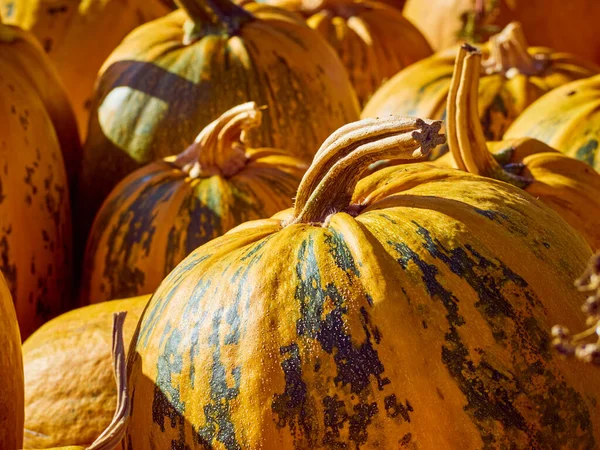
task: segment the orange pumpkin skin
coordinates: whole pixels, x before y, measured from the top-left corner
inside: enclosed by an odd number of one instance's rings
[[[40,0],[0,0],[0,13],[6,23],[17,25],[35,34],[56,66],[64,84],[68,88],[67,93],[76,115],[80,136],[85,137],[87,130],[90,104],[98,71],[110,53],[128,33],[139,25],[167,14],[173,9],[159,0],[136,0],[124,2],[115,0],[68,1]]]
[[[499,182],[423,163],[383,169],[362,180],[354,190],[350,183],[365,165],[351,165],[350,141],[333,162],[327,150],[320,151],[299,188],[296,207],[266,220],[248,222],[197,249],[162,282],[141,318],[129,352],[128,379],[133,402],[126,440],[130,450],[158,448],[280,448],[398,448],[398,444],[426,449],[484,448],[491,440],[499,448],[568,448],[574,446],[594,448],[600,435],[600,418],[595,402],[600,381],[591,368],[573,367],[550,352],[548,332],[556,317],[575,325],[582,316],[578,306],[582,298],[571,281],[584,266],[592,250],[554,212],[519,189]],[[378,129],[381,141],[365,140],[358,153],[395,138],[384,129]],[[337,203],[350,191],[349,206]],[[320,183],[314,191],[302,188]],[[319,178],[326,172],[334,178]]]
[[[24,394],[23,365],[21,349],[21,341],[17,319],[10,291],[0,271],[0,345],[2,349],[0,353],[0,378],[2,382],[2,389],[0,389],[0,449],[16,449],[21,448],[23,440],[24,406]]]
[[[600,64],[600,37],[597,32],[594,20],[600,16],[600,3],[595,0],[485,0],[481,3],[487,9],[481,24],[502,27],[512,21],[519,21],[524,25],[528,39],[532,45],[553,47],[557,50],[573,53],[583,58]],[[402,13],[422,31],[436,51],[457,44],[463,23],[461,19],[462,14],[476,11],[476,0],[436,0],[432,1],[408,0]],[[475,42],[484,42],[491,32],[481,27],[476,31]]]
[[[447,130],[450,153],[435,161],[436,165],[458,168],[477,175],[485,176],[507,182],[523,189],[552,208],[576,230],[582,235],[593,249],[600,248],[600,174],[596,172],[587,164],[564,155],[540,141],[530,138],[526,138],[486,143],[476,107],[481,54],[477,49],[464,45],[459,51],[448,98]]]
[[[114,312],[127,311],[124,330],[124,342],[127,349],[142,312],[151,296],[143,296],[129,299],[111,301],[76,309],[57,317],[45,324],[23,343],[23,356],[25,372],[25,426],[26,430],[24,442],[24,448],[45,448],[72,445],[88,446],[95,440],[111,421],[116,406],[116,388],[111,362],[110,344],[112,331],[112,316]]]
[[[69,191],[61,151],[53,125],[43,102],[24,75],[10,65],[4,65],[0,77],[0,121],[4,130],[0,135],[0,249],[1,259],[0,268],[10,288],[14,300],[22,338],[26,339],[34,330],[49,319],[71,307],[71,229]]]
[[[272,5],[297,14],[305,18],[309,18],[312,15],[330,6],[331,2],[327,0],[260,0],[256,3]],[[405,0],[379,0],[376,2],[385,4],[401,12],[405,4]],[[237,0],[236,3],[242,5],[252,2],[252,0]]]
[[[336,51],[347,69],[361,105],[365,104],[381,83],[409,65],[431,55],[432,51],[427,41],[419,31],[394,8],[378,2],[337,0],[326,2],[323,8],[307,19],[307,23],[322,35]]]
[[[500,140],[513,121],[533,102],[546,93],[571,81],[591,76],[599,72],[597,67],[569,54],[559,53],[547,48],[537,47],[527,47],[525,42],[519,40],[515,44],[526,50],[525,55],[518,64],[512,65],[509,58],[496,69],[492,62],[495,57],[490,53],[494,50],[491,43],[484,44],[481,49],[483,55],[486,73],[482,75],[479,86],[479,116],[487,140]],[[392,114],[439,119],[444,119],[446,112],[446,103],[458,48],[451,48],[420,61],[401,71],[380,87],[363,109],[361,117],[375,117]],[[519,24],[512,24],[502,33],[520,30]],[[435,152],[430,156],[434,159],[440,154]]]
[[[88,241],[83,279],[82,303],[99,302],[128,296],[152,293],[177,264],[196,248],[245,221],[268,217],[283,209],[290,207],[298,186],[307,166],[303,161],[285,154],[282,149],[246,149],[240,141],[240,130],[229,125],[236,120],[231,111],[240,110],[236,115],[253,114],[251,127],[260,125],[260,112],[255,104],[245,104],[233,109],[207,127],[197,140],[204,140],[206,144],[194,144],[184,154],[153,163],[130,174],[115,188],[98,213]],[[209,160],[211,151],[224,160],[217,163]],[[199,161],[199,173],[194,174],[194,162]],[[226,176],[227,165],[232,167]]]
[[[539,140],[567,155],[585,162],[596,170],[600,172],[600,127],[600,75],[569,83],[539,99],[528,107],[523,113],[506,131],[505,138],[510,139],[521,137],[531,137]]]
[[[82,150],[76,120],[65,89],[59,75],[50,59],[45,53],[34,35],[15,26],[0,23],[0,67],[11,66],[20,73],[22,78],[30,83],[30,88],[38,94],[46,109],[54,127],[62,153],[70,186],[74,185],[81,164]]]
[[[248,145],[253,148],[268,147],[284,149],[292,155],[309,160],[317,146],[336,128],[359,117],[358,103],[342,63],[320,35],[288,13],[277,13],[274,8],[262,9],[258,6],[248,5],[247,11],[257,11],[254,18],[247,18],[247,12],[242,12],[238,32],[218,31],[226,26],[220,22],[214,25],[218,30],[197,40],[184,31],[184,23],[190,24],[187,13],[181,10],[138,28],[127,37],[105,63],[101,71],[93,107],[89,133],[85,146],[80,199],[76,206],[87,222],[81,234],[85,239],[95,213],[114,186],[130,172],[148,163],[172,154],[174,149],[185,149],[201,130],[225,111],[239,104],[252,100],[265,107],[263,124],[248,135]],[[202,0],[186,0],[196,2],[203,4]]]

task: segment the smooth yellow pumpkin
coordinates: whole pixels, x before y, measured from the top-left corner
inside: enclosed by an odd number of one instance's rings
[[[70,186],[75,183],[81,162],[82,153],[80,139],[74,114],[68,99],[67,93],[51,60],[45,53],[34,35],[17,27],[4,24],[0,21],[0,67],[10,67],[19,72],[22,81],[30,83],[30,89],[35,92],[43,103],[52,122],[61,148]],[[26,116],[20,120],[27,121]]]
[[[423,32],[435,49],[439,50],[454,45],[461,39],[466,39],[472,42],[484,42],[496,30],[515,20],[523,23],[529,41],[534,45],[541,45],[576,54],[583,58],[600,63],[600,36],[597,31],[596,23],[600,15],[600,2],[595,0],[429,0],[407,0],[403,13],[410,20]]]
[[[477,101],[481,53],[476,49],[466,45],[461,48],[458,56],[448,98],[447,117],[446,116],[449,153],[436,161],[436,165],[447,165],[479,175],[501,180],[522,188],[552,208],[583,236],[593,249],[600,248],[600,175],[585,163],[565,156],[542,142],[529,138],[486,143],[482,128],[478,120]]]
[[[547,144],[569,156],[583,161],[600,172],[600,75],[569,83],[541,98],[529,106],[523,113],[508,129],[505,134],[505,139],[512,139],[518,137],[529,137],[537,139]]]
[[[71,445],[90,446],[110,424],[117,406],[118,390],[115,386],[110,345],[112,334],[113,314],[123,311],[128,314],[123,326],[124,349],[126,350],[142,313],[150,297],[149,295],[128,299],[111,301],[76,309],[54,319],[37,330],[23,345],[23,357],[25,372],[25,424],[24,447],[41,449]]]
[[[19,65],[4,64],[0,74],[0,121],[2,129],[0,135],[0,267],[12,293],[22,338],[26,339],[35,329],[54,316],[72,307],[71,278],[71,252],[72,240],[69,193],[61,149],[50,117],[42,99]]]
[[[76,115],[81,136],[85,137],[87,129],[90,105],[97,74],[102,64],[111,52],[128,33],[139,25],[167,14],[172,9],[160,0],[129,0],[125,2],[116,0],[0,0],[0,12],[6,23],[17,25],[35,34],[54,63],[64,83],[68,88],[67,92]]]
[[[248,149],[244,143],[246,134],[261,124],[262,115],[256,103],[250,102],[231,109],[205,128],[190,147],[183,153],[151,164],[132,173],[115,188],[98,213],[88,241],[83,278],[82,303],[97,302],[153,292],[168,273],[186,256],[201,245],[246,221],[268,217],[292,205],[294,196],[307,166],[303,161],[288,155],[282,150],[268,148]]]
[[[347,125],[325,141],[299,187],[295,207],[270,219],[248,222],[192,252],[163,282],[148,304],[130,347],[127,373],[133,404],[126,439],[129,450],[173,448],[273,448],[284,449],[368,448],[477,449],[492,444],[498,448],[595,448],[600,437],[600,413],[597,408],[600,380],[593,368],[576,368],[556,357],[549,347],[549,325],[559,318],[570,326],[579,322],[583,315],[578,307],[582,299],[572,282],[592,254],[588,245],[555,212],[520,189],[501,182],[427,164],[409,164],[381,170],[357,182],[366,166],[379,159],[419,157],[440,142],[440,123],[393,117],[380,120],[370,119]]]
[[[15,311],[11,294],[1,271],[0,274],[0,380],[2,380],[2,386],[0,390],[0,449],[16,449],[21,447],[23,440],[24,406],[24,395],[23,364],[21,350],[21,340]]]
[[[130,34],[107,60],[101,70],[91,118],[89,134],[84,149],[83,173],[78,208],[84,222],[79,236],[85,240],[95,214],[114,186],[132,171],[148,163],[171,155],[174,149],[183,149],[192,143],[198,132],[230,108],[251,100],[265,107],[263,124],[247,135],[250,147],[270,147],[284,149],[291,155],[310,160],[317,145],[339,126],[358,118],[358,103],[344,66],[333,50],[320,35],[289,13],[255,5],[243,9],[226,0],[181,0],[183,9],[139,28]]]
[[[598,67],[565,53],[558,53],[548,48],[528,47],[524,37],[522,27],[517,23],[512,23],[481,48],[484,56],[482,67],[483,74],[479,87],[479,115],[487,140],[499,140],[513,121],[520,115],[527,106],[546,93],[570,81],[598,74]],[[452,76],[457,49],[453,48],[427,58],[403,70],[382,85],[366,105],[361,117],[375,117],[391,114],[444,119],[447,97]],[[432,158],[439,156],[434,151]]]

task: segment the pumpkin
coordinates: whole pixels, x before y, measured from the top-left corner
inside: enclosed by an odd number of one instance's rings
[[[0,121],[2,128],[0,135],[0,267],[11,291],[19,323],[22,338],[26,339],[34,330],[49,319],[71,307],[71,227],[69,193],[61,149],[50,117],[42,99],[19,64],[3,64],[0,76]]]
[[[337,52],[347,69],[361,105],[365,103],[383,81],[389,78],[405,67],[432,54],[431,48],[421,33],[393,7],[377,2],[363,1],[335,0],[324,3],[323,8],[307,19],[307,23],[322,35]]]
[[[318,12],[331,6],[331,0],[258,0],[258,3],[272,5],[294,13],[306,18],[308,18]],[[394,8],[399,11],[402,11],[406,0],[377,0],[378,3],[382,3]],[[236,3],[240,5],[246,5],[252,2],[252,0],[236,0]]]
[[[81,145],[75,117],[67,96],[66,91],[52,62],[34,36],[18,27],[5,24],[0,19],[0,64],[2,68],[10,66],[19,73],[21,78],[30,83],[30,89],[35,92],[43,103],[52,122],[61,148],[70,186],[75,183],[81,162]],[[27,121],[26,116],[22,120]]]
[[[262,114],[255,102],[250,102],[231,109],[205,128],[190,147],[183,153],[151,164],[132,173],[115,188],[98,213],[88,241],[83,279],[82,303],[97,302],[128,296],[152,293],[168,273],[185,257],[199,246],[248,220],[270,217],[279,210],[290,207],[306,166],[301,160],[285,154],[283,150],[265,148],[255,149],[247,148],[244,144],[246,133],[260,125]]]
[[[54,63],[64,83],[68,88],[67,92],[76,115],[80,134],[85,137],[88,122],[90,103],[98,70],[110,53],[129,32],[139,25],[167,14],[172,9],[159,0],[135,0],[126,2],[115,0],[90,0],[86,1],[58,0],[0,0],[0,12],[7,23],[19,26],[35,34]]]
[[[129,404],[130,400],[126,379],[126,353],[124,339],[124,323],[127,311],[113,313],[112,340],[112,370],[116,385],[116,406],[112,420],[92,444],[85,447],[85,450],[124,450],[123,441],[130,410]],[[87,368],[89,377],[79,382],[84,383],[94,382],[94,376],[110,365],[103,357],[101,362],[95,361],[93,357],[88,360],[91,367]],[[100,339],[105,347],[108,340],[106,317],[104,317],[97,323],[93,323],[104,339]],[[84,329],[88,324],[85,319],[72,317],[64,322],[68,325],[73,325],[72,318]],[[53,447],[54,450],[84,450],[84,446],[68,445],[63,447]],[[102,314],[100,305],[81,309],[89,314],[94,309]],[[125,301],[119,302],[117,301],[107,304],[113,306],[120,302],[127,309],[133,306]],[[78,412],[94,417],[90,411],[83,410]],[[42,365],[47,364],[48,355],[40,360]],[[78,330],[72,329],[71,339],[75,338]],[[81,356],[72,351],[70,355],[81,360]],[[73,426],[73,422],[65,422],[63,426]],[[87,338],[95,338],[94,333],[88,333]],[[82,388],[78,385],[74,385],[74,389],[78,391]],[[78,416],[75,421],[81,423],[83,419]],[[64,365],[69,366],[68,361],[63,361]],[[100,385],[101,389],[106,389],[107,386]],[[67,408],[60,412],[68,412],[68,404]],[[73,397],[72,400],[78,401],[77,397]],[[97,357],[101,354],[95,350]],[[57,374],[52,374],[56,380]],[[133,311],[139,308],[134,306]],[[85,427],[81,430],[86,433]],[[80,436],[75,438],[81,440]],[[66,394],[71,394],[67,390]],[[65,376],[64,372],[60,375]]]
[[[558,53],[546,48],[528,47],[523,35],[522,28],[518,23],[512,23],[481,48],[484,56],[482,67],[484,73],[479,86],[479,115],[487,140],[500,140],[509,126],[529,104],[547,92],[573,80],[591,76],[598,73],[598,68],[568,54]],[[392,114],[443,119],[457,50],[453,48],[436,54],[412,65],[397,74],[379,88],[366,105],[361,117],[375,117]],[[440,154],[435,152],[430,156],[434,159]]]
[[[55,318],[44,325],[29,337],[23,344],[23,354],[25,377],[25,425],[24,448],[46,448],[73,445],[87,446],[93,443],[111,422],[117,401],[117,391],[111,366],[111,353],[108,345],[111,341],[113,316],[115,312],[126,311],[128,316],[123,330],[125,349],[128,346],[140,316],[148,301],[149,295],[135,298],[105,302],[76,309]]]
[[[24,395],[23,364],[21,350],[21,340],[15,311],[11,294],[4,278],[0,271],[0,343],[2,350],[0,354],[0,378],[2,382],[2,389],[0,389],[0,449],[15,449],[21,447],[23,440],[24,406]]]
[[[592,248],[600,248],[600,175],[585,163],[562,154],[540,141],[528,138],[486,143],[477,110],[477,90],[481,61],[481,53],[475,48],[465,45],[460,49],[449,93],[446,122],[450,153],[437,160],[435,164],[446,164],[479,175],[501,180],[522,188],[552,208],[585,238]]]
[[[252,5],[244,9],[226,0],[181,0],[182,9],[137,29],[128,36],[106,61],[100,73],[84,155],[78,210],[82,219],[80,238],[85,239],[95,213],[117,182],[139,167],[172,154],[173,148],[183,149],[192,143],[198,132],[230,108],[250,100],[266,107],[262,124],[247,135],[250,147],[270,147],[284,149],[292,155],[310,160],[317,145],[339,126],[358,118],[358,103],[345,69],[333,50],[320,35],[289,13]]]
[[[600,153],[599,149],[600,133],[600,127],[596,124],[600,123],[600,76],[595,76],[587,79],[571,82],[542,97],[528,107],[523,113],[508,129],[505,134],[505,138],[510,139],[517,137],[529,137],[537,139],[555,148],[566,155],[583,161],[600,171]]]
[[[422,163],[385,168],[357,182],[363,170],[373,161],[387,158],[404,159],[419,157],[441,141],[440,122],[391,117],[379,120],[369,119],[342,127],[324,142],[298,188],[295,206],[268,219],[248,222],[195,250],[160,285],[141,318],[128,355],[128,377],[132,406],[126,438],[128,449],[203,448],[410,448],[435,449],[596,447],[600,434],[600,415],[596,405],[600,379],[590,368],[574,368],[555,356],[550,348],[549,326],[558,318],[572,326],[583,318],[577,307],[582,298],[571,282],[592,254],[589,245],[554,212],[520,189],[498,181]]]
[[[473,42],[483,42],[499,27],[503,27],[511,21],[519,21],[524,25],[528,40],[534,45],[546,45],[561,51],[567,51],[600,64],[600,37],[595,26],[595,19],[600,17],[600,3],[596,0],[434,0],[425,2],[421,0],[407,0],[403,13],[410,20],[423,32],[434,48],[438,50],[454,45],[460,38]]]

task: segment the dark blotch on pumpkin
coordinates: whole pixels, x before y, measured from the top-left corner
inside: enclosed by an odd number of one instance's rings
[[[410,433],[408,433],[402,437],[399,441],[399,443],[401,447],[405,447],[410,443],[412,439],[412,434]]]
[[[575,158],[585,162],[591,166],[594,167],[595,160],[596,156],[596,151],[599,145],[597,139],[590,139],[576,151]]]

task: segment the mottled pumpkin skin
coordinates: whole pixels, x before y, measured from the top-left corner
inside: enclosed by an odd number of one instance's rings
[[[16,449],[21,448],[23,440],[24,406],[24,392],[23,365],[21,349],[21,340],[15,311],[11,294],[4,278],[0,271],[0,345],[2,349],[0,353],[0,377],[2,384],[0,391],[0,449]]]
[[[432,51],[427,41],[419,31],[394,8],[378,2],[360,2],[338,1],[326,6],[307,20],[308,24],[322,35],[336,51],[347,69],[361,105],[363,106],[384,80],[388,79],[407,66],[431,55]]]
[[[61,148],[70,186],[75,182],[81,163],[82,150],[76,120],[65,89],[57,71],[50,59],[46,54],[34,35],[17,27],[0,23],[0,68],[10,66],[19,72],[22,79],[29,82],[32,90],[36,92],[43,103],[53,124]]]
[[[543,53],[549,56],[548,67],[541,74],[530,76],[520,73],[509,79],[502,74],[482,74],[479,85],[479,113],[486,139],[491,140],[500,140],[511,123],[533,102],[546,93],[573,80],[591,76],[597,74],[597,68],[568,54],[555,52],[547,48],[529,47],[528,52],[532,55]],[[403,70],[382,85],[371,98],[362,111],[361,117],[378,117],[391,114],[438,119],[445,119],[446,103],[458,48],[452,48],[435,54]],[[447,150],[445,146],[430,154],[433,160]],[[487,46],[483,46],[481,50],[485,58],[489,55]]]
[[[162,2],[155,0],[135,0],[126,2],[115,0],[0,0],[0,13],[6,23],[17,25],[35,34],[54,63],[65,85],[76,116],[81,136],[85,136],[87,129],[91,99],[98,71],[105,60],[118,44],[131,30],[144,23],[167,14],[172,9]]]
[[[128,376],[133,408],[126,439],[128,450],[159,448],[263,448],[267,449],[372,448],[471,449],[480,448],[595,448],[600,437],[600,419],[596,403],[600,382],[594,368],[564,362],[550,350],[549,329],[558,318],[570,328],[581,322],[581,295],[572,284],[592,251],[554,212],[519,189],[491,180],[420,163],[384,169],[360,181],[353,200],[365,207],[356,218],[342,211],[331,215],[325,225],[298,224],[281,227],[292,211],[285,211],[268,220],[249,222],[197,249],[168,276],[155,293],[141,319],[129,353]]]
[[[143,296],[129,299],[112,301],[76,309],[47,322],[23,343],[23,356],[25,372],[25,428],[30,431],[25,433],[24,448],[45,448],[69,445],[90,445],[110,423],[116,407],[116,391],[112,363],[111,348],[113,313],[127,311],[124,329],[124,341],[127,349],[142,312],[151,296]]]
[[[521,22],[525,28],[528,40],[534,45],[541,45],[576,54],[583,58],[600,63],[600,36],[597,32],[596,18],[600,17],[600,2],[592,0],[483,0],[486,5],[496,3],[497,13],[490,24],[500,28],[515,20]],[[462,26],[461,14],[475,8],[475,0],[407,0],[402,13],[421,30],[436,51],[457,44],[458,34]],[[483,32],[483,39],[488,38],[490,33]]]
[[[22,337],[26,338],[37,328],[49,319],[71,307],[71,227],[69,193],[61,151],[53,126],[44,104],[25,76],[10,65],[5,65],[0,74],[0,121],[2,128],[0,141],[0,267],[10,288],[14,301]]]
[[[575,81],[564,86],[541,98],[527,108],[519,118],[506,131],[505,138],[510,139],[527,136],[540,140],[569,156],[586,162],[600,172],[600,153],[599,149],[600,133],[600,76],[595,76],[587,79]]]
[[[268,217],[283,209],[290,207],[306,166],[299,160],[272,149],[249,149],[247,163],[241,171],[230,177],[218,175],[193,178],[174,163],[174,156],[149,165],[132,173],[115,188],[98,213],[88,241],[83,279],[82,303],[97,302],[128,296],[152,293],[177,264],[196,248],[245,221]]]
[[[298,157],[310,159],[315,148],[336,128],[358,118],[358,104],[344,67],[333,51],[318,34],[288,13],[279,14],[272,8],[256,12],[256,19],[242,25],[238,35],[210,34],[189,45],[183,45],[183,26],[188,16],[182,11],[177,11],[163,18],[138,28],[125,39],[103,66],[93,107],[88,138],[84,148],[84,160],[79,209],[89,222],[116,183],[129,173],[147,163],[171,154],[173,148],[184,148],[192,142],[199,131],[229,108],[250,100],[266,106],[262,126],[249,133],[248,146],[281,148]]]

